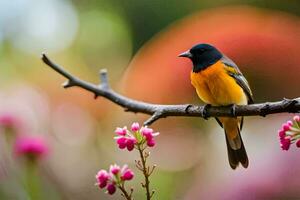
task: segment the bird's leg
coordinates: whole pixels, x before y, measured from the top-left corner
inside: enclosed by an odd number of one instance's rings
[[[208,104],[204,105],[204,106],[201,114],[204,119],[207,120],[208,120],[209,116],[210,117],[208,113],[208,110],[211,106],[211,104]]]

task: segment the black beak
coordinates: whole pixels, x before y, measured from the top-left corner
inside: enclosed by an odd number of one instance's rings
[[[192,55],[189,50],[187,51],[182,53],[177,56],[179,57],[183,57],[192,58]]]

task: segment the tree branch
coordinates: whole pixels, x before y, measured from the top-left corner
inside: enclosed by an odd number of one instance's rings
[[[142,113],[150,115],[152,116],[144,122],[145,125],[149,125],[161,118],[172,116],[200,117],[204,118],[208,117],[216,117],[225,116],[229,117],[244,116],[264,116],[277,113],[300,113],[300,97],[293,99],[283,99],[282,101],[261,103],[248,105],[238,105],[234,106],[234,112],[232,112],[232,106],[227,106],[219,107],[211,106],[207,107],[187,104],[179,105],[163,105],[147,103],[128,98],[112,90],[109,86],[107,75],[107,71],[104,69],[100,71],[100,84],[96,85],[82,80],[74,76],[58,65],[53,62],[44,54],[42,54],[42,59],[44,63],[67,79],[63,86],[65,88],[76,86],[80,87],[93,93],[96,97],[101,96],[109,100],[122,107],[127,111],[137,113]]]

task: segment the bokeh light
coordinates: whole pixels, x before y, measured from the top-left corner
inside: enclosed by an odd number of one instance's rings
[[[6,17],[7,19],[0,25],[3,32],[7,34],[6,37],[11,40],[14,46],[23,51],[30,53],[38,54],[42,51],[46,50],[49,52],[62,50],[70,46],[76,35],[78,26],[77,16],[74,6],[67,0],[57,0],[33,1],[29,0],[27,1],[20,1],[22,5],[13,1],[4,1],[0,11],[5,16],[6,11],[12,11],[6,7],[12,7],[12,10],[15,10],[11,16]]]

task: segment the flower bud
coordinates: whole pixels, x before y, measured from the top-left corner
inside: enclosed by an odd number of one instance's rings
[[[110,171],[112,174],[117,175],[119,173],[120,169],[121,168],[117,165],[115,164],[110,166]]]
[[[140,128],[139,123],[136,122],[132,124],[131,129],[131,130],[135,132],[139,130]]]
[[[101,170],[97,173],[96,178],[98,183],[107,182],[108,181],[110,176],[109,175],[107,171],[105,170]]]
[[[28,158],[29,159],[33,159],[35,160],[41,158],[47,154],[48,152],[48,147],[46,143],[42,138],[29,136],[23,136],[16,139],[14,149],[15,149],[15,153],[19,156],[24,156]]]
[[[288,122],[284,124],[283,123],[282,129],[285,131],[289,131],[291,126]]]
[[[134,173],[129,169],[128,169],[121,175],[121,179],[125,181],[127,180],[128,181],[132,179],[133,179],[134,175]]]
[[[278,134],[280,138],[284,138],[286,136],[285,131],[281,129],[281,130],[278,131]]]
[[[282,150],[287,150],[285,151],[289,150],[291,142],[290,138],[288,137],[286,138],[285,138],[280,141]]]
[[[155,146],[155,140],[153,139],[149,140],[148,139],[147,144],[150,148],[151,147]]]
[[[300,141],[299,139],[296,143],[296,145],[299,149],[300,147]]]
[[[116,188],[115,184],[112,183],[107,186],[107,190],[108,194],[112,195],[116,192]]]
[[[120,149],[122,149],[126,148],[127,144],[127,138],[125,137],[121,137],[117,139],[117,143]]]
[[[118,127],[116,128],[115,132],[117,135],[124,136],[127,134],[127,127],[126,126],[122,128]]]
[[[295,115],[293,118],[294,121],[299,122],[300,122],[300,116],[299,115]]]
[[[136,139],[134,138],[128,138],[126,142],[126,144],[128,151],[132,151],[134,148],[135,142],[136,144]]]

